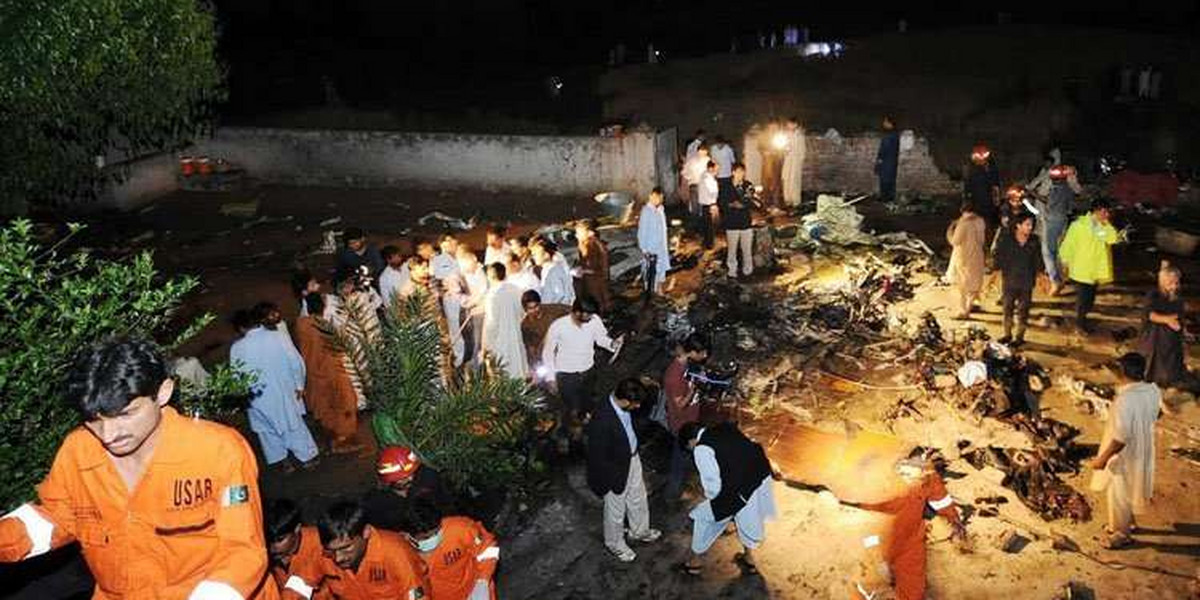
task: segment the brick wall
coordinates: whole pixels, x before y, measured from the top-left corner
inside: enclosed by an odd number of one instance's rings
[[[834,192],[848,194],[876,193],[878,185],[873,169],[880,138],[877,133],[843,137],[808,132],[806,139],[806,155],[803,171],[803,185],[805,192]],[[961,185],[935,166],[927,140],[905,132],[902,142],[897,187],[899,193],[926,196],[961,193]],[[912,140],[911,147],[905,142]]]

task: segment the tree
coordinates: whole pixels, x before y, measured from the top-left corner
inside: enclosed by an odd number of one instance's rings
[[[194,277],[163,279],[155,270],[150,253],[144,253],[128,261],[99,260],[83,249],[64,251],[79,226],[71,226],[72,233],[49,247],[36,241],[32,223],[18,219],[0,231],[0,339],[0,474],[0,514],[33,496],[33,486],[43,478],[63,437],[80,422],[77,412],[59,399],[65,376],[77,351],[93,342],[113,336],[157,338],[171,330],[182,299],[199,284]],[[182,412],[220,419],[229,417],[249,395],[250,378],[226,364],[217,368],[204,388],[182,384],[177,405]],[[204,315],[186,324],[166,347],[171,349],[194,335],[213,320],[213,315]]]
[[[120,159],[175,146],[203,128],[208,121],[212,105],[223,98],[222,73],[215,56],[214,14],[195,0],[0,0],[0,132],[0,200],[0,212],[12,213],[30,203],[44,203],[94,194],[107,178],[117,175],[111,169],[99,169],[97,157],[110,156]]]
[[[362,311],[372,310],[367,302],[340,302],[336,308],[343,326],[336,330],[327,322],[322,326],[332,337],[335,346],[351,358],[346,362],[364,383],[365,394],[374,411],[371,424],[380,445],[398,444],[413,448],[424,461],[445,474],[456,487],[464,490],[468,485],[481,488],[510,485],[535,466],[527,452],[537,413],[544,406],[541,396],[525,381],[510,378],[494,366],[468,371],[462,380],[445,370],[451,354],[438,301],[433,295],[421,291],[406,298],[396,298],[375,330],[374,321]]]

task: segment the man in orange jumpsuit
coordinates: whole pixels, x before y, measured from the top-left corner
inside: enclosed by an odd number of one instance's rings
[[[38,488],[40,503],[24,505],[0,519],[0,562],[13,562],[41,554],[77,540],[96,582],[94,599],[240,600],[277,598],[277,589],[268,579],[254,453],[236,431],[204,420],[183,417],[167,406],[175,386],[162,357],[152,344],[142,341],[119,340],[96,345],[83,351],[68,375],[65,395],[82,413],[84,425],[67,435],[44,482]]]
[[[886,568],[879,571],[889,572],[894,582],[896,600],[924,600],[926,587],[926,535],[927,527],[924,516],[926,505],[951,523],[956,541],[966,541],[966,529],[960,519],[953,499],[946,489],[943,480],[925,461],[918,459],[906,459],[898,463],[897,470],[906,487],[901,495],[879,503],[862,503],[859,507],[892,515],[890,526],[886,532],[865,537],[862,543],[869,553],[881,552]],[[860,599],[869,600],[876,597],[872,590],[857,584],[855,592]]]
[[[302,525],[300,511],[291,500],[279,499],[268,504],[265,513],[265,526],[268,552],[270,559],[272,576],[284,600],[330,600],[331,596],[320,580],[324,558],[324,552],[316,527]]]
[[[334,598],[341,600],[415,600],[427,598],[430,589],[426,567],[409,543],[397,533],[378,529],[367,525],[362,508],[356,503],[342,502],[331,506],[318,522],[318,530],[325,555],[322,579]]]
[[[479,523],[469,518],[455,516],[443,517],[442,512],[433,502],[423,498],[411,504],[409,520],[412,530],[409,534],[409,539],[429,569],[433,600],[496,600],[496,593],[493,579],[501,551],[493,535]]]

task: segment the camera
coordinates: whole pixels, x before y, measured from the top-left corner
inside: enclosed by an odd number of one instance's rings
[[[731,361],[723,364],[713,365],[691,363],[687,367],[684,374],[686,380],[692,384],[693,392],[689,404],[694,404],[701,401],[710,402],[720,402],[733,388],[735,380],[741,366]]]

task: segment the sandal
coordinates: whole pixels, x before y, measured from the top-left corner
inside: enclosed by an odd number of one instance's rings
[[[1105,549],[1112,550],[1119,550],[1127,547],[1133,544],[1133,540],[1130,536],[1122,534],[1117,534],[1109,537],[1102,541],[1102,545]]]
[[[756,565],[752,562],[749,561],[744,553],[739,553],[735,555],[734,559],[745,575],[757,575],[759,572]]]
[[[703,571],[702,567],[686,563],[680,563],[676,566],[676,570],[685,575],[692,577],[699,577]]]

